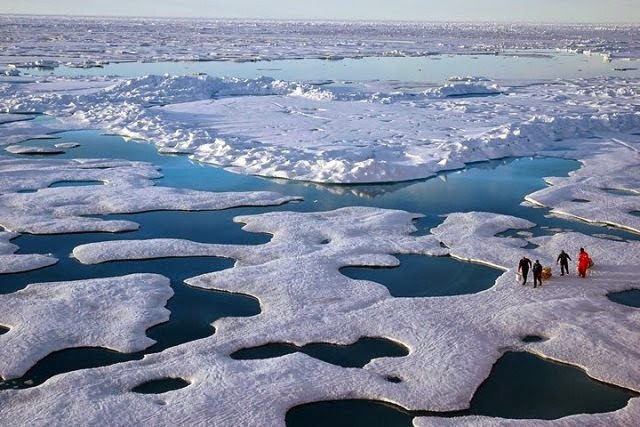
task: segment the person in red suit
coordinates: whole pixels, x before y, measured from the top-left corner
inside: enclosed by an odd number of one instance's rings
[[[585,278],[587,270],[590,266],[591,262],[591,260],[588,254],[584,249],[585,248],[580,248],[580,251],[578,257],[578,275],[583,278]]]

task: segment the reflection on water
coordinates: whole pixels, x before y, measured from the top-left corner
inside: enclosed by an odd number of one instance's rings
[[[230,355],[233,359],[240,360],[276,358],[296,352],[301,352],[317,359],[336,365],[344,367],[357,367],[361,368],[375,358],[386,357],[400,357],[408,355],[408,348],[387,339],[365,337],[350,345],[339,345],[324,343],[312,343],[300,347],[286,343],[272,343],[257,347],[242,349]]]
[[[640,290],[636,289],[626,291],[608,294],[607,296],[611,301],[628,306],[633,307],[640,308]]]
[[[388,288],[392,296],[399,297],[426,297],[459,295],[476,293],[491,287],[503,271],[480,265],[473,264],[456,260],[450,257],[436,257],[416,255],[395,255],[400,261],[399,267],[383,268],[348,267],[340,270],[342,274],[354,279],[374,281],[382,284]]]
[[[555,419],[574,414],[585,413],[601,413],[614,411],[624,407],[630,398],[638,396],[635,392],[603,383],[592,379],[582,370],[572,366],[549,361],[525,352],[507,352],[494,366],[488,378],[478,389],[471,402],[470,413],[504,418]]]
[[[379,401],[357,400],[336,400],[312,403],[295,407],[287,412],[285,421],[287,427],[412,427],[414,415],[410,412],[391,404]]]

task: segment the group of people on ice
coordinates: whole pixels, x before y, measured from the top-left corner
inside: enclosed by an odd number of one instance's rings
[[[532,270],[533,275],[534,287],[535,289],[538,285],[542,286],[542,280],[551,277],[551,271],[550,267],[543,267],[537,259],[534,264],[525,256],[523,256],[518,265],[518,273],[522,278],[522,285],[526,285],[529,270]],[[578,276],[584,278],[586,277],[587,269],[591,267],[593,263],[587,252],[581,247],[578,256],[577,268]],[[557,258],[556,265],[560,264],[561,272],[561,276],[568,275],[569,273],[569,262],[571,259],[569,255],[562,249]]]

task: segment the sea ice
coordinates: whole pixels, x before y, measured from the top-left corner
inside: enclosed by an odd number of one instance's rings
[[[217,244],[208,244],[179,239],[160,239],[134,240],[129,240],[125,246],[121,241],[91,243],[75,247],[72,254],[82,264],[96,264],[113,261],[124,260],[140,260],[173,257],[224,257],[236,259],[246,252],[244,246],[240,246]]]
[[[62,143],[54,144],[55,148],[68,149],[76,148],[80,146],[80,144],[76,142],[68,142],[66,143]]]
[[[138,224],[131,221],[102,219],[94,216],[121,213],[132,213],[156,210],[217,210],[243,206],[259,206],[278,205],[297,199],[293,197],[285,197],[273,192],[232,192],[220,193],[154,186],[151,179],[161,177],[155,167],[147,163],[104,160],[68,160],[43,162],[39,161],[0,160],[0,224],[8,231],[44,234],[98,231],[117,232],[138,229]],[[103,181],[105,185],[91,185],[70,187],[46,188],[50,184],[61,181]],[[18,193],[13,192],[26,189],[39,191]]]
[[[464,79],[453,77],[448,80],[451,82],[433,90],[427,90],[426,93],[436,96],[445,97],[485,96],[490,95],[497,95],[502,92],[499,86],[495,84],[484,84],[482,79],[478,79],[468,78]]]
[[[495,54],[511,49],[559,49],[591,55],[600,53],[606,61],[611,57],[639,57],[640,47],[637,25],[490,23],[362,22],[338,22],[205,20],[201,19],[52,17],[2,16],[0,20],[0,62],[25,67],[54,67],[60,64],[69,64],[75,67],[101,66],[103,62],[124,61],[217,61],[224,60],[240,62],[262,60],[316,58],[335,60],[373,56],[425,56],[451,53],[474,54]]]
[[[33,115],[23,114],[0,114],[0,124],[3,124],[11,122],[26,120],[30,120],[34,118],[34,116]]]
[[[221,193],[204,192],[164,187],[128,187],[107,185],[96,185],[52,188],[42,189],[33,193],[13,193],[0,195],[0,224],[7,230],[24,233],[41,234],[50,234],[88,232],[118,232],[134,230],[139,227],[136,223],[129,221],[101,219],[94,216],[100,215],[132,213],[160,210],[181,210],[185,211],[208,210],[219,210],[243,206],[266,206],[283,204],[296,199],[269,192]]]
[[[552,212],[557,214],[571,216],[585,221],[625,228],[640,234],[640,218],[631,213],[640,210],[640,138],[636,137],[624,143],[617,139],[612,140],[613,144],[604,150],[583,160],[583,168],[571,173],[569,177],[553,177],[545,179],[549,186],[528,195],[525,200],[535,204],[552,207]],[[616,142],[621,142],[616,147]]]
[[[5,147],[5,151],[14,154],[30,155],[37,154],[61,154],[65,151],[59,148],[49,147],[36,146],[20,145],[10,145],[12,146]]]
[[[112,186],[133,187],[145,187],[153,185],[153,179],[162,177],[156,166],[148,163],[105,159],[45,159],[0,157],[0,194],[11,193],[22,191],[33,191],[46,188],[55,182],[66,181],[102,181]]]
[[[0,336],[0,376],[6,380],[20,377],[38,361],[53,352],[74,347],[103,347],[122,352],[133,352],[143,350],[156,342],[145,335],[147,329],[169,319],[169,311],[163,307],[173,294],[168,278],[155,274],[136,274],[127,276],[74,281],[31,284],[22,290],[9,294],[0,295],[0,303],[3,307],[0,323],[9,328],[8,332]]]
[[[594,176],[604,175],[601,165],[613,162],[617,165],[599,185],[634,190],[639,139],[634,133],[640,126],[638,80],[613,77],[500,84],[482,78],[454,77],[445,85],[420,92],[392,90],[384,84],[360,83],[348,91],[263,77],[258,79],[214,78],[206,76],[148,76],[143,78],[83,80],[58,78],[35,84],[7,84],[0,92],[0,108],[9,111],[50,112],[62,120],[54,125],[76,128],[101,127],[124,136],[154,141],[164,153],[191,153],[194,159],[223,166],[238,172],[300,180],[339,183],[387,182],[424,178],[443,170],[463,167],[466,163],[511,156],[548,155],[579,159],[585,167],[569,179],[549,179],[550,186],[527,199],[585,220],[638,230],[638,195],[624,196],[596,191]],[[2,130],[13,143],[28,131],[27,122],[9,123]],[[593,200],[577,197],[581,193],[593,193]],[[572,200],[585,199],[590,202],[579,205]]]
[[[0,232],[0,274],[16,273],[33,270],[49,266],[57,263],[59,261],[51,255],[31,254],[15,254],[19,248],[17,245],[10,243],[10,240],[19,236],[18,233]]]
[[[216,256],[236,259],[235,267],[187,279],[190,286],[251,295],[259,299],[262,312],[256,316],[218,319],[214,336],[180,345],[137,361],[62,374],[33,389],[0,392],[0,424],[91,424],[110,419],[116,424],[282,425],[287,409],[311,401],[354,398],[384,400],[415,410],[448,411],[465,408],[497,359],[507,350],[520,350],[581,367],[594,378],[640,392],[639,310],[609,301],[607,293],[639,288],[640,246],[636,241],[616,241],[558,230],[554,237],[497,237],[506,230],[527,230],[535,225],[524,219],[488,213],[453,213],[428,236],[412,236],[415,214],[371,208],[347,208],[329,212],[278,212],[237,218],[246,231],[273,233],[271,242],[255,246],[207,244],[175,239],[97,242],[76,247],[72,254],[82,263],[184,256]],[[510,156],[547,155],[578,159],[584,167],[566,177],[545,179],[549,186],[526,197],[529,203],[550,207],[554,213],[639,231],[638,151],[640,147],[639,79],[621,77],[497,83],[481,77],[452,77],[440,87],[407,88],[383,82],[351,83],[348,88],[276,80],[164,75],[130,79],[106,77],[88,79],[0,77],[0,133],[0,145],[9,146],[62,129],[100,128],[126,136],[151,140],[165,153],[190,153],[194,159],[227,167],[237,172],[301,180],[338,183],[386,182],[422,178],[476,161]],[[316,57],[335,59],[376,55],[419,56],[434,52],[496,52],[511,48],[559,48],[589,54],[640,56],[636,26],[421,24],[386,24],[382,37],[377,23],[239,23],[180,20],[142,20],[0,17],[0,62],[46,67],[68,62],[88,67],[102,60],[261,59]],[[0,222],[7,230],[37,233],[133,230],[138,224],[90,216],[162,209],[190,210],[280,204],[294,199],[271,193],[210,193],[152,186],[161,173],[151,164],[103,159],[81,160],[0,158]],[[152,274],[114,278],[32,285],[4,298],[8,308],[0,323],[8,325],[0,373],[5,379],[19,376],[49,352],[76,346],[99,346],[133,352],[152,344],[143,331],[168,317],[163,305],[171,293],[166,279]],[[432,298],[393,298],[383,285],[349,278],[338,272],[344,266],[397,266],[395,254],[444,255],[504,270],[492,288],[475,294]],[[268,360],[240,361],[228,357],[236,351],[273,342],[349,344],[364,336],[386,338],[403,344],[411,351],[407,357],[374,359],[362,369],[344,369],[298,354]],[[597,262],[588,279],[554,277],[541,289],[519,286],[514,269],[522,254],[551,266],[561,248],[573,254],[582,245]],[[622,410],[608,414],[570,417],[550,423],[564,425],[598,423],[639,424],[640,408],[636,397]],[[1,233],[0,266],[34,268],[56,262],[51,256],[14,254],[13,233]],[[190,385],[158,396],[130,392],[136,385],[165,378],[184,378]],[[483,417],[455,419],[421,418],[415,423],[503,425],[504,420]],[[48,113],[60,121],[21,121],[12,113]],[[102,181],[105,185],[47,189],[58,181]],[[59,33],[59,38],[40,42],[39,24]],[[108,49],[86,44],[86,29],[96,29],[97,44],[110,43]],[[539,343],[522,342],[528,334],[546,338]],[[167,44],[164,34],[186,42]],[[132,25],[139,37],[130,39]],[[3,39],[5,32],[21,36]]]
[[[17,423],[38,418],[35,414],[57,413],[59,423],[89,422],[117,412],[122,425],[147,421],[163,425],[178,420],[196,423],[254,425],[282,425],[287,409],[311,401],[357,398],[388,401],[415,410],[447,411],[465,408],[497,359],[508,349],[523,350],[584,368],[594,378],[638,391],[640,387],[637,346],[640,317],[637,310],[612,303],[605,294],[637,287],[629,278],[640,274],[640,251],[637,242],[617,242],[570,232],[531,239],[540,246],[533,251],[522,248],[517,239],[494,236],[509,229],[528,229],[534,224],[518,218],[484,213],[451,214],[432,236],[412,236],[414,214],[371,208],[346,208],[335,211],[306,213],[278,212],[236,218],[246,231],[273,233],[271,242],[260,246],[204,245],[174,239],[94,243],[76,248],[73,253],[84,262],[101,262],[125,258],[201,255],[233,256],[237,261],[235,267],[186,280],[192,286],[253,295],[261,301],[261,314],[246,318],[223,318],[215,322],[215,336],[181,345],[138,361],[59,375],[35,389],[0,393],[3,422]],[[379,284],[351,279],[339,273],[340,267],[360,265],[396,266],[395,253],[447,255],[497,266],[506,271],[491,289],[470,295],[432,298],[394,298]],[[299,354],[266,360],[236,361],[228,356],[239,349],[275,342],[289,342],[299,346],[312,342],[353,343],[363,336],[382,337],[404,344],[410,351],[407,357],[374,359],[362,369],[339,368]],[[541,290],[518,285],[514,269],[521,254],[550,265],[561,248],[572,251],[568,244],[587,247],[597,266],[587,280],[573,276],[551,279]],[[141,383],[164,378],[183,378],[191,385],[156,397],[127,392]],[[639,420],[636,398],[622,411],[593,418]],[[548,338],[541,343],[523,343],[522,337],[533,334]],[[402,379],[400,383],[387,382],[388,375]],[[441,240],[449,249],[439,246]]]
[[[34,139],[55,139],[58,137],[50,135],[51,133],[67,129],[61,125],[61,123],[53,119],[44,121],[40,120],[38,121],[32,120],[37,116],[28,114],[10,114],[0,113],[0,122],[5,121],[0,126],[0,147],[18,144],[24,141]],[[70,128],[69,124],[66,128]]]

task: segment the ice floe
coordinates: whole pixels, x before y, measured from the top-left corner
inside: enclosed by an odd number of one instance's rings
[[[34,118],[34,116],[33,115],[23,114],[0,114],[0,124],[1,124],[18,121],[26,120],[30,120]]]
[[[113,186],[134,187],[146,187],[154,184],[152,180],[162,176],[155,166],[149,163],[104,159],[78,159],[74,160],[60,159],[52,159],[16,158],[0,157],[0,194],[45,189],[55,182],[66,181],[102,181]]]
[[[14,154],[28,155],[39,154],[45,154],[52,155],[65,153],[61,148],[49,147],[38,146],[18,145],[10,145],[12,146],[5,147],[5,151]]]
[[[218,210],[242,206],[259,206],[278,205],[297,199],[293,197],[285,197],[273,192],[234,192],[218,193],[154,186],[152,179],[161,176],[153,165],[147,163],[105,160],[68,160],[48,162],[0,159],[0,223],[7,231],[46,234],[99,231],[114,232],[138,229],[138,224],[131,221],[102,219],[97,216],[119,213],[132,213],[157,210]],[[102,181],[105,185],[92,185],[69,187],[45,188],[59,181]],[[38,190],[34,192],[14,192],[21,190]]]
[[[631,213],[640,210],[640,137],[631,138],[628,142],[612,139],[613,145],[583,160],[583,167],[565,178],[555,177],[547,178],[548,187],[528,195],[526,200],[535,204],[552,207],[552,213],[571,216],[585,221],[625,228],[640,234],[640,218]]]
[[[178,239],[160,239],[136,240],[130,240],[125,247],[122,241],[91,243],[74,248],[72,255],[81,262],[85,264],[97,264],[105,262],[121,260],[138,260],[173,257],[220,257],[237,258],[245,251],[242,246],[235,247],[231,245],[208,244]]]
[[[501,93],[501,90],[499,86],[495,84],[486,84],[476,81],[483,81],[480,79],[472,79],[468,78],[464,79],[454,77],[449,79],[450,83],[435,89],[426,91],[426,93],[442,97],[454,97],[477,96],[497,95]]]
[[[76,148],[80,146],[80,144],[76,142],[65,142],[67,143],[62,143],[54,144],[54,147],[64,149],[69,149]]]
[[[17,292],[0,296],[0,303],[3,307],[0,323],[9,328],[8,332],[0,336],[0,376],[5,380],[19,377],[38,361],[53,352],[74,347],[103,347],[122,352],[133,352],[143,350],[156,342],[145,335],[147,329],[169,319],[169,311],[163,307],[173,294],[168,278],[155,274],[137,274],[127,276],[74,281],[32,284]]]
[[[181,210],[185,211],[208,210],[219,210],[243,206],[265,206],[282,204],[295,199],[268,192],[226,193],[213,193],[163,187],[130,187],[114,186],[106,184],[42,189],[32,193],[8,193],[0,196],[0,224],[7,230],[24,233],[41,234],[55,234],[99,231],[106,232],[120,232],[138,229],[137,223],[131,221],[96,218],[101,215],[144,212],[158,210]]]
[[[16,254],[19,247],[9,241],[19,236],[17,233],[0,232],[0,274],[15,273],[33,270],[49,266],[59,262],[56,258],[50,255],[32,254]]]
[[[30,114],[3,114],[0,114],[0,121],[4,121],[0,127],[0,147],[14,145],[27,140],[44,139],[56,139],[56,136],[50,135],[54,132],[60,131],[65,129],[60,122],[53,120],[31,120],[37,117],[43,117]],[[64,125],[71,129],[72,125]]]
[[[306,213],[280,212],[238,217],[247,231],[273,233],[272,241],[260,246],[208,245],[174,239],[93,243],[75,248],[74,255],[83,262],[199,255],[236,257],[235,267],[186,280],[192,286],[253,295],[260,300],[261,314],[247,318],[223,318],[215,322],[215,336],[181,345],[130,363],[60,374],[35,389],[0,393],[2,422],[19,422],[36,419],[35,414],[57,413],[60,423],[89,422],[117,412],[123,425],[149,420],[162,425],[177,419],[196,423],[254,425],[259,424],[282,425],[287,409],[310,401],[355,398],[389,401],[413,410],[448,411],[465,408],[497,359],[508,349],[523,350],[584,368],[592,377],[638,391],[640,386],[637,345],[640,314],[632,308],[617,305],[606,298],[606,293],[633,288],[640,266],[638,242],[617,242],[570,232],[531,239],[540,246],[534,250],[524,249],[519,239],[494,236],[509,229],[528,229],[534,224],[518,218],[484,213],[451,214],[430,236],[412,236],[415,214],[371,208],[346,208],[335,211]],[[432,298],[393,298],[382,285],[346,278],[338,270],[347,265],[392,266],[398,264],[392,253],[447,255],[501,267],[505,272],[491,289],[470,295]],[[339,368],[299,354],[264,360],[240,361],[228,357],[235,351],[274,342],[288,342],[300,346],[314,342],[349,344],[364,336],[388,338],[410,349],[406,357],[374,359],[362,369]],[[598,265],[588,279],[555,277],[540,290],[518,285],[514,269],[518,258],[524,254],[550,265],[561,248],[571,252],[580,245],[586,247]],[[167,378],[182,378],[190,384],[179,390],[153,396],[128,392],[142,383]],[[626,409],[592,419],[640,419],[635,398]],[[534,334],[547,338],[539,343],[523,343],[522,337]]]

